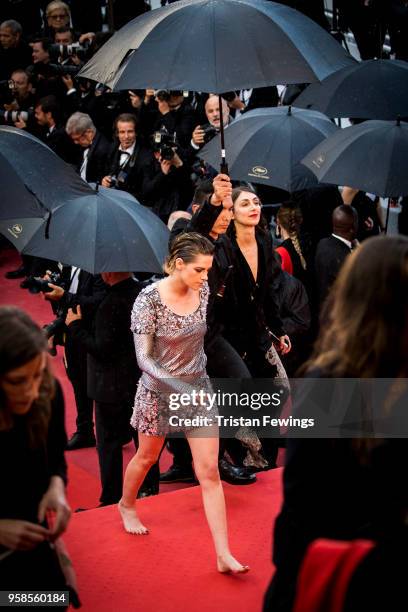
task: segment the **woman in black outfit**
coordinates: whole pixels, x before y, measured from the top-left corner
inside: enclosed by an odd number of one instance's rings
[[[408,434],[407,419],[408,338],[408,238],[400,236],[391,238],[379,237],[369,239],[354,251],[343,267],[335,284],[327,308],[328,325],[322,331],[313,356],[306,369],[306,377],[316,379],[297,400],[293,416],[315,416],[312,411],[320,396],[322,414],[326,414],[330,405],[323,379],[385,379],[375,393],[365,394],[365,402],[356,402],[357,411],[344,425],[352,423],[354,430],[378,432],[370,437],[352,438],[345,426],[337,439],[288,439],[284,484],[284,502],[275,524],[273,560],[277,569],[266,596],[264,611],[290,612],[293,608],[298,572],[308,545],[318,538],[349,540],[361,538],[373,540],[377,545],[367,556],[352,578],[344,607],[345,612],[365,610],[407,610],[406,590],[408,531],[408,493],[407,489],[408,469],[406,438]],[[366,401],[371,396],[381,411],[372,416],[373,404]],[[318,388],[311,399],[309,393],[312,385]],[[395,437],[385,438],[387,431]],[[344,407],[349,412],[351,404]]]
[[[66,466],[64,455],[66,436],[64,425],[64,403],[61,389],[50,373],[47,356],[47,344],[43,331],[22,311],[13,307],[0,307],[0,464],[2,468],[0,472],[0,590],[67,590],[66,582],[52,544],[66,529],[70,516],[70,510],[65,496]],[[53,522],[47,523],[46,513],[53,513]]]
[[[229,232],[233,255],[234,271],[232,278],[233,291],[237,302],[237,308],[229,314],[226,323],[225,336],[244,360],[253,377],[260,378],[276,374],[276,368],[264,357],[272,344],[271,331],[279,340],[279,350],[284,354],[290,351],[290,340],[284,333],[279,313],[278,301],[273,291],[273,279],[277,272],[279,265],[274,254],[270,237],[267,231],[261,227],[261,203],[256,193],[247,188],[235,188],[232,193],[234,222]]]

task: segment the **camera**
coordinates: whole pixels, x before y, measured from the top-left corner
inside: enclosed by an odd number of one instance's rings
[[[189,93],[188,91],[177,90],[173,90],[157,89],[159,90],[154,90],[154,96],[159,100],[168,102],[172,96],[179,96],[183,95],[184,99],[188,97]]]
[[[170,134],[164,129],[154,132],[153,136],[153,140],[154,150],[160,152],[161,160],[172,160],[175,154],[174,148],[176,148],[178,144],[176,138],[176,133]]]
[[[51,76],[65,76],[67,75],[74,76],[78,73],[82,66],[83,65],[76,66],[72,65],[58,64],[49,64],[49,68],[53,71]]]
[[[190,178],[192,182],[195,187],[202,181],[213,177],[214,176],[211,171],[210,167],[203,159],[199,159],[193,163],[191,167],[192,172]]]
[[[49,280],[46,280],[40,277],[28,276],[23,283],[23,288],[27,288],[31,294],[37,294],[41,292],[46,293],[52,292],[54,290],[49,286],[49,282],[50,283],[58,285],[60,278],[60,274],[56,272],[49,273]]]
[[[208,123],[201,126],[200,125],[201,128],[204,132],[204,142],[207,143],[215,136],[218,134],[218,131],[212,124]]]
[[[34,117],[34,113],[31,111],[8,111],[0,110],[0,124],[7,125],[14,125],[14,123],[20,120],[24,121],[27,124],[28,120]]]
[[[49,48],[49,52],[51,61],[58,61],[60,62],[68,59],[75,54],[79,59],[84,60],[87,58],[87,54],[89,49],[90,44],[82,44],[78,43],[67,44],[69,45],[59,44],[51,44]]]

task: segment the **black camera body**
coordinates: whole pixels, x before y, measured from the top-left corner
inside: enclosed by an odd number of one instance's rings
[[[170,134],[165,130],[162,130],[154,132],[153,137],[154,150],[159,152],[162,160],[172,160],[175,154],[174,150],[178,145],[176,137],[176,133]]]
[[[58,285],[60,278],[60,274],[56,272],[49,273],[49,280],[46,280],[40,277],[29,276],[24,282],[24,288],[28,289],[31,294],[37,294],[41,292],[46,293],[52,292],[54,290],[49,286],[49,282],[53,284]]]
[[[204,132],[204,142],[207,143],[218,134],[218,131],[212,124],[208,123],[201,126],[200,125],[201,128]]]
[[[81,44],[77,42],[76,43],[66,44],[51,44],[49,47],[49,52],[51,61],[55,61],[60,62],[66,60],[75,55],[82,60],[86,60],[87,58],[89,48],[89,44]]]

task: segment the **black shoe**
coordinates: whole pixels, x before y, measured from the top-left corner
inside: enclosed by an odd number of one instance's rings
[[[88,434],[88,435],[75,432],[68,442],[65,450],[74,450],[83,448],[96,447],[96,442],[95,438],[92,434]]]
[[[173,464],[166,472],[160,475],[160,482],[165,484],[181,482],[191,483],[196,482],[194,474],[191,467],[189,468],[180,467]]]
[[[139,491],[137,497],[137,499],[141,499],[147,497],[160,494],[159,493],[159,483],[149,486],[144,486],[143,484]]]
[[[24,266],[20,266],[18,269],[11,271],[7,272],[4,276],[8,279],[15,279],[22,278],[26,276],[26,270]]]
[[[257,480],[255,474],[250,474],[245,468],[233,465],[224,459],[219,461],[219,470],[221,479],[226,482],[230,484],[237,485],[245,485],[254,483]]]
[[[25,289],[29,288],[30,284],[30,283],[28,279],[29,278],[25,278],[20,284],[20,288]]]

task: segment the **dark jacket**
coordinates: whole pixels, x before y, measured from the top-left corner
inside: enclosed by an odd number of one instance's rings
[[[333,236],[321,240],[317,247],[314,264],[315,280],[318,299],[321,306],[327,296],[329,291],[337,276],[344,261],[351,251],[349,247],[343,242]]]
[[[137,141],[135,147],[133,154],[127,158],[126,162],[121,167],[120,164],[121,153],[118,147],[113,151],[110,158],[108,174],[117,178],[116,189],[124,190],[132,194],[138,200],[142,199],[143,179],[143,171],[144,167],[149,161],[152,153]]]
[[[86,174],[86,178],[87,182],[101,182],[102,179],[107,173],[109,159],[111,155],[113,147],[112,143],[109,142],[102,133],[96,131],[96,133],[90,148],[88,155],[88,160]],[[79,170],[82,163],[82,157],[79,166]]]
[[[97,401],[109,403],[114,403],[122,401],[130,401],[135,394],[137,382],[140,375],[136,360],[133,337],[130,327],[131,313],[134,302],[140,290],[140,284],[132,278],[128,278],[110,287],[105,297],[100,304],[95,316],[91,332],[85,329],[80,321],[74,321],[69,327],[69,333],[76,341],[81,343],[88,353],[88,395]]]

